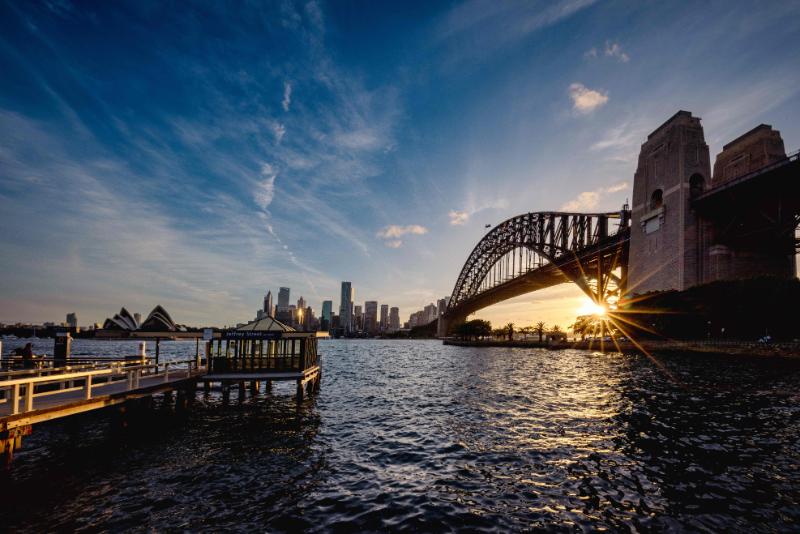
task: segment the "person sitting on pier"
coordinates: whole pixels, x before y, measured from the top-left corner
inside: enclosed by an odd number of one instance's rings
[[[32,343],[27,343],[22,351],[22,356],[23,364],[24,368],[28,369],[34,367],[34,356],[32,348]]]

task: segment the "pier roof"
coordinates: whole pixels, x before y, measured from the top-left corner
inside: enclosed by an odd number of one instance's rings
[[[295,329],[271,317],[266,317],[251,322],[243,326],[236,329],[238,331],[258,331],[291,332],[296,332]]]

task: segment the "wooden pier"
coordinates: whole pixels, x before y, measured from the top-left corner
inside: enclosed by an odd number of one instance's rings
[[[321,371],[318,359],[316,333],[297,332],[270,317],[237,329],[216,334],[212,340],[206,341],[204,358],[200,356],[199,343],[195,358],[179,361],[152,363],[146,360],[82,360],[68,366],[13,370],[0,372],[0,455],[5,466],[10,465],[14,451],[21,446],[23,437],[30,434],[35,424],[108,407],[170,391],[182,391],[192,396],[201,381],[207,391],[214,384],[219,384],[226,402],[232,385],[238,385],[240,398],[244,398],[247,388],[258,390],[262,381],[269,390],[273,381],[296,381],[298,401],[320,390]]]

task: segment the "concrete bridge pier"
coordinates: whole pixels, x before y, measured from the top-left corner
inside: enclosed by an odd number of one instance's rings
[[[466,321],[466,316],[452,317],[446,314],[439,316],[437,324],[437,337],[442,338],[447,337],[452,330],[455,326],[462,323]]]

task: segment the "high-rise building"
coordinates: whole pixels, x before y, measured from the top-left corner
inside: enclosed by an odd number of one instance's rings
[[[333,302],[330,300],[325,300],[322,304],[322,314],[320,328],[324,331],[330,331],[332,324],[332,318],[333,314],[332,310]]]
[[[354,305],[354,330],[360,331],[364,330],[364,324],[362,306],[360,305]]]
[[[305,299],[301,296],[298,300],[297,303],[297,308],[300,309],[305,309],[307,306]]]
[[[353,332],[353,309],[354,291],[351,282],[343,281],[341,284],[341,292],[339,327],[343,329],[346,334]]]
[[[438,318],[438,307],[432,303],[424,308],[424,313],[423,324],[428,324]]]
[[[282,287],[279,289],[278,302],[278,311],[285,311],[289,309],[290,293],[290,288],[286,287]]]
[[[389,306],[386,304],[382,304],[380,307],[380,330],[383,332],[387,331],[389,327]]]
[[[378,305],[377,301],[366,301],[364,306],[364,330],[372,335],[378,332]]]
[[[394,332],[400,329],[400,324],[399,307],[391,307],[389,315],[389,331]]]
[[[263,303],[263,309],[264,315],[269,316],[274,316],[273,303],[273,298],[271,293],[268,289],[268,291],[264,298]]]
[[[66,323],[68,327],[73,328],[77,328],[77,317],[76,313],[68,313],[66,316]]]

